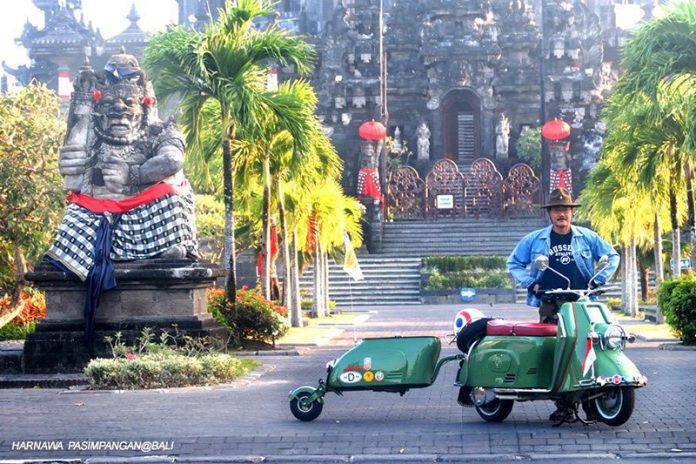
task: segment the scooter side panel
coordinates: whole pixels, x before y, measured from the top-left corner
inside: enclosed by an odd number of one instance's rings
[[[493,336],[489,336],[482,339],[473,351],[467,363],[467,371],[461,373],[459,381],[465,385],[487,387],[518,388],[547,388],[550,384],[553,371],[553,362],[556,337]]]
[[[366,339],[339,358],[329,374],[328,385],[342,390],[387,389],[391,387],[414,386],[426,386],[431,384],[433,380],[433,373],[439,357],[441,348],[440,340],[435,337],[391,337],[383,338]]]
[[[641,382],[642,376],[636,366],[621,350],[605,349],[595,340],[591,348],[594,352],[595,360],[589,364],[589,368],[583,373],[583,363],[587,357],[589,363],[593,359],[589,354],[588,342],[586,338],[578,338],[577,342],[573,351],[565,377],[559,391],[564,392],[572,391],[582,388],[582,384],[588,387],[594,384],[590,383],[593,378],[614,379],[618,385],[633,385]],[[606,325],[613,319],[604,306],[599,303],[576,303],[577,306],[585,305],[584,311],[577,307],[575,309],[574,319],[577,325],[577,334],[587,334],[593,331],[602,332]]]

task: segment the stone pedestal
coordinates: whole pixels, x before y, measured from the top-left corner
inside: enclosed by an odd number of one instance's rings
[[[103,338],[121,331],[123,343],[133,344],[145,327],[151,327],[159,337],[159,329],[172,330],[175,325],[179,333],[196,337],[225,335],[225,329],[218,326],[207,310],[207,291],[224,272],[216,267],[189,260],[154,260],[115,264],[117,288],[103,293],[95,315],[95,356],[110,357],[112,353]],[[83,307],[85,296],[85,284],[75,277],[60,271],[49,265],[40,264],[32,273],[27,274],[27,278],[46,293],[46,318],[38,324],[36,331],[29,336],[24,344],[23,369],[25,373],[68,372],[81,370],[90,358],[84,337]]]
[[[370,254],[382,253],[383,225],[383,217],[381,205],[375,202],[367,204],[367,221],[364,235],[367,248]]]

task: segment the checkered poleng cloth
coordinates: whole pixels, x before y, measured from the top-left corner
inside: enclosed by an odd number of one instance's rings
[[[114,228],[110,258],[115,261],[125,261],[152,258],[175,245],[183,245],[189,255],[198,256],[197,247],[193,195],[190,193],[185,195],[167,194],[153,201],[136,207],[122,214]],[[111,223],[114,217],[109,213],[96,213],[72,202],[68,207],[53,244],[47,253],[51,257],[59,261],[85,281],[94,264],[95,241],[100,221],[105,216]]]

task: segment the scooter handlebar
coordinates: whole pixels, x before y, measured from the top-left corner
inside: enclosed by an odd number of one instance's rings
[[[606,289],[597,288],[593,289],[561,289],[539,290],[536,295],[541,298],[548,297],[546,298],[561,299],[572,301],[576,301],[581,298],[595,294],[596,295],[604,293]]]

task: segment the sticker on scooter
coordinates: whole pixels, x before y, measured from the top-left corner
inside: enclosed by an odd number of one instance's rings
[[[368,383],[372,382],[372,381],[374,378],[374,373],[370,371],[368,371],[363,374],[363,380]]]
[[[358,364],[352,364],[344,367],[344,372],[348,372],[359,371],[361,370],[361,366]]]
[[[365,357],[363,361],[363,370],[368,371],[372,369],[372,361],[371,357]]]
[[[385,376],[383,372],[381,371],[377,371],[375,374],[375,380],[379,382],[383,381]]]
[[[343,383],[349,384],[356,383],[360,382],[362,379],[362,375],[358,372],[343,372],[339,377],[340,381]]]

